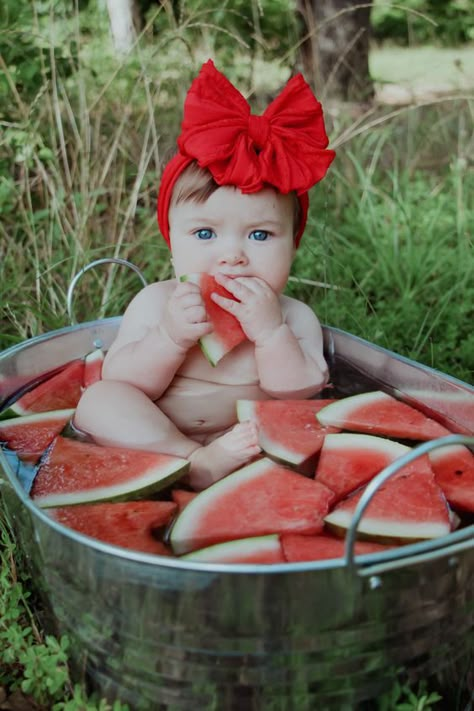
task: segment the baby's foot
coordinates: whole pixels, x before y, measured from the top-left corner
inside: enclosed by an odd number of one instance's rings
[[[196,490],[204,489],[238,468],[260,453],[261,449],[258,443],[258,434],[256,425],[251,422],[237,423],[230,431],[212,441],[210,444],[200,447],[193,451],[189,458],[191,465],[188,477],[190,485]]]

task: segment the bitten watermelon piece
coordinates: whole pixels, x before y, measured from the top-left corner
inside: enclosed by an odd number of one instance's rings
[[[316,480],[330,488],[335,493],[337,502],[369,481],[384,468],[401,456],[409,452],[411,448],[386,438],[370,435],[346,433],[326,435],[320,454],[315,476]],[[406,466],[395,476],[405,476],[412,473],[422,471],[430,475],[431,471],[428,457],[425,456]]]
[[[256,423],[258,428],[259,445],[268,455],[284,462],[297,466],[316,454],[321,448],[325,435],[329,432],[336,432],[338,428],[330,427],[323,427],[316,419],[314,415],[334,400],[267,400],[261,401],[237,400],[237,415],[240,422],[250,420]]]
[[[83,387],[85,389],[101,379],[103,360],[104,362],[104,354],[101,348],[97,348],[86,356],[84,360]]]
[[[28,415],[33,413],[75,408],[81,396],[84,370],[84,363],[81,359],[69,363],[64,368],[24,394],[3,413],[2,417],[9,417]]]
[[[15,417],[11,419],[0,421],[0,441],[5,442],[9,449],[13,450],[21,460],[36,463],[44,451],[64,428],[73,416],[74,408],[49,412],[37,413],[21,417]]]
[[[261,458],[225,477],[198,494],[177,517],[171,530],[170,541],[175,554],[181,554],[226,541],[277,533],[289,532],[314,534],[322,531],[324,517],[334,496],[327,487],[279,465],[267,458]]]
[[[34,481],[31,493],[32,497],[38,505],[45,508],[101,501],[133,500],[143,498],[171,484],[186,473],[189,467],[187,460],[164,454],[114,447],[106,447],[58,436],[41,464]]]
[[[335,426],[342,429],[371,434],[376,434],[404,439],[424,441],[447,435],[449,431],[437,422],[414,408],[381,391],[374,391],[340,399],[329,405],[315,415],[323,426]]]
[[[464,511],[474,512],[474,456],[468,448],[461,445],[450,445],[429,452],[429,457],[436,481],[443,491],[449,503],[454,507]]]
[[[165,544],[153,536],[153,530],[162,528],[169,523],[176,510],[176,504],[168,501],[140,501],[113,503],[102,503],[52,508],[48,513],[54,520],[79,532],[107,543],[147,553],[162,555],[170,555],[170,551]]]
[[[204,548],[182,556],[180,560],[214,563],[245,564],[273,564],[286,562],[283,556],[278,534],[266,536],[254,537],[229,541]]]
[[[435,481],[433,473],[422,472],[406,476],[402,476],[391,479],[377,491],[365,512],[358,527],[358,535],[404,541],[412,541],[436,538],[448,534],[452,528],[449,511],[444,495]],[[341,502],[324,518],[326,523],[339,529],[349,529],[354,511],[363,493],[363,488]]]
[[[306,536],[295,534],[286,534],[281,536],[281,545],[284,557],[287,562],[303,562],[320,560],[335,559],[341,558],[345,556],[345,540],[332,535],[326,534],[315,536]],[[361,555],[389,550],[391,546],[381,544],[369,541],[356,541],[354,550],[356,555]]]
[[[204,336],[200,340],[201,349],[211,365],[216,366],[223,357],[246,339],[245,334],[238,320],[232,315],[216,304],[210,297],[213,292],[231,299],[235,300],[233,296],[223,287],[217,283],[213,276],[203,273],[195,273],[181,276],[181,281],[190,281],[199,285],[208,317],[213,327],[213,332]]]

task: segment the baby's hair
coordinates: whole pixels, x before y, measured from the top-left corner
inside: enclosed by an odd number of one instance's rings
[[[204,203],[221,186],[215,181],[210,172],[205,168],[200,168],[197,162],[193,161],[190,165],[186,167],[177,179],[173,189],[172,197],[170,206],[175,206],[188,201],[199,203]],[[293,205],[293,233],[295,237],[298,233],[300,225],[302,214],[300,202],[295,192],[291,193]]]

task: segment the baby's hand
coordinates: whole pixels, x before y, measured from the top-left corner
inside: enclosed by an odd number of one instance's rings
[[[218,305],[236,317],[240,323],[248,339],[257,345],[262,344],[283,324],[283,320],[280,301],[278,296],[264,280],[256,277],[241,277],[231,278],[221,274],[215,274],[216,281],[234,296],[237,301],[213,293],[211,297]]]
[[[178,283],[167,304],[162,325],[169,337],[181,348],[187,350],[197,343],[200,338],[212,331],[212,326],[208,319],[201,294],[199,286],[191,282]]]

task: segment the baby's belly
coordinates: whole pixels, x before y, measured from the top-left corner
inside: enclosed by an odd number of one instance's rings
[[[176,376],[173,382],[157,403],[159,407],[183,433],[190,435],[220,432],[232,426],[237,421],[236,410],[236,400],[241,399],[266,400],[270,398],[256,385],[231,385],[207,382],[180,376]]]

